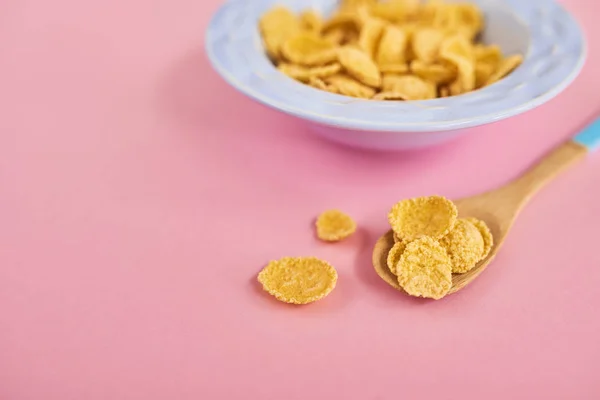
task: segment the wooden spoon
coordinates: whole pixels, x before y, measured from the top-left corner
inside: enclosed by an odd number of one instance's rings
[[[583,158],[587,153],[600,148],[600,117],[583,130],[580,134],[560,145],[549,153],[534,166],[520,177],[500,188],[475,196],[455,201],[461,218],[468,217],[474,217],[486,222],[492,233],[494,240],[494,245],[488,256],[469,272],[462,274],[453,274],[452,285],[449,293],[453,293],[465,287],[481,274],[498,253],[520,211],[536,192],[565,169]],[[387,267],[387,258],[389,251],[394,244],[393,232],[390,230],[376,242],[373,253],[373,264],[376,271],[381,278],[393,287],[401,291],[397,278]]]

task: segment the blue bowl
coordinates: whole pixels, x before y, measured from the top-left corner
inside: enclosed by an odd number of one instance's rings
[[[423,101],[395,102],[357,99],[322,91],[300,83],[279,72],[266,56],[258,29],[258,21],[261,15],[276,4],[283,4],[298,12],[311,7],[328,16],[338,7],[338,0],[229,0],[216,12],[209,24],[206,35],[206,50],[213,67],[231,85],[247,96],[265,105],[305,121],[314,132],[333,141],[356,147],[380,150],[396,150],[420,148],[438,144],[467,133],[472,128],[505,119],[535,108],[553,98],[568,86],[580,72],[586,57],[586,45],[582,31],[573,17],[554,0],[471,0],[483,10],[486,20],[483,42],[499,44],[505,54],[524,54],[524,62],[511,74],[497,83],[476,91],[458,96]]]

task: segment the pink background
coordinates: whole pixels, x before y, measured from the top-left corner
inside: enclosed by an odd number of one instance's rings
[[[203,48],[203,32],[218,0],[52,0],[4,0],[0,5],[0,373],[0,400],[240,399],[592,399],[600,399],[600,250],[600,154],[588,158],[541,192],[523,212],[497,261],[469,289],[438,302],[420,302],[403,296],[383,284],[370,267],[370,252],[376,237],[386,229],[386,212],[395,201],[405,197],[437,193],[453,197],[473,194],[510,180],[541,154],[570,135],[600,110],[600,41],[591,39],[589,61],[579,79],[561,96],[537,110],[490,127],[442,148],[409,154],[381,155],[340,148],[310,135],[302,125],[246,99],[225,84],[209,67]],[[298,309],[281,304],[260,292],[254,277],[267,261],[287,255],[315,255],[329,260],[339,271],[338,287],[326,300]],[[342,208],[356,217],[362,231],[344,244],[320,244],[313,236],[312,219],[329,206]],[[582,23],[589,38],[600,36],[600,27],[588,0],[564,1]]]

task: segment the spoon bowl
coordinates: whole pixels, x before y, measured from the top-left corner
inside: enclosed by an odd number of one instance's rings
[[[589,126],[572,140],[567,141],[553,150],[522,176],[499,188],[479,195],[455,201],[460,218],[474,217],[485,222],[490,230],[494,240],[492,248],[488,256],[468,272],[461,274],[453,274],[452,285],[449,294],[459,291],[475,280],[490,264],[498,253],[504,242],[520,211],[527,202],[539,189],[565,169],[585,156],[588,152],[600,146],[600,119]],[[387,266],[387,256],[394,243],[393,233],[391,229],[376,242],[373,253],[373,265],[378,275],[388,284],[398,290],[403,291],[395,276]]]

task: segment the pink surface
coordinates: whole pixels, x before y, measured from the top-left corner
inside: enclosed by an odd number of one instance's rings
[[[515,176],[537,157],[569,135],[600,110],[600,41],[590,39],[590,59],[581,77],[560,97],[535,111],[478,131],[469,137],[439,149],[403,155],[369,154],[338,147],[313,137],[298,123],[249,101],[224,84],[211,69],[203,52],[203,31],[217,0],[132,0],[76,1],[6,0],[0,4],[0,282],[0,400],[231,399],[599,399],[598,363],[600,356],[600,262],[598,227],[600,223],[600,153],[590,157],[540,193],[523,213],[497,261],[468,290],[434,303],[408,299],[382,284],[370,266],[370,251],[376,237],[386,229],[385,212],[399,198],[436,193],[458,197],[491,188]],[[339,285],[326,301],[297,309],[277,303],[257,289],[254,276],[268,260],[286,255],[315,255],[329,260],[339,269]],[[313,238],[312,219],[328,207],[339,207],[354,215],[363,230],[343,244],[324,245]],[[564,1],[583,24],[589,38],[598,38],[600,27],[588,0]]]

